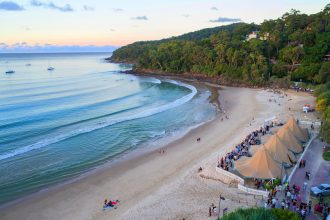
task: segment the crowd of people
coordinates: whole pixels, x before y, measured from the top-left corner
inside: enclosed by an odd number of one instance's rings
[[[276,126],[273,122],[269,124],[271,125],[266,125],[262,127],[258,130],[256,130],[249,134],[241,143],[236,145],[232,151],[228,153],[223,157],[219,158],[217,166],[227,171],[230,171],[233,167],[233,162],[239,159],[240,157],[245,156],[250,156],[249,154],[249,150],[250,146],[254,145],[258,145],[261,144],[260,137],[265,135],[270,132],[270,128]]]
[[[255,178],[254,183],[255,187],[258,189],[263,186],[264,186],[265,182],[265,180],[261,179],[262,180],[256,179]]]
[[[298,186],[294,185],[291,187],[287,183],[284,192],[284,197],[281,202],[277,197],[276,199],[277,190],[273,189],[269,194],[268,200],[265,203],[264,207],[267,208],[276,208],[287,209],[291,211],[295,212],[302,218],[300,219],[305,219],[306,216],[311,214],[312,212],[312,202],[311,200],[307,202],[302,201],[301,194],[300,195],[301,188]],[[327,204],[319,203],[314,206],[314,211],[318,211],[318,212],[322,213],[323,217],[327,215],[329,212],[329,208]]]
[[[291,89],[295,90],[297,92],[303,92],[312,93],[315,91],[309,88],[305,88],[297,86],[291,86]]]

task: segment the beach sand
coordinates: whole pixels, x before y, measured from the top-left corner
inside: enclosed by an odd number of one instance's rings
[[[208,219],[208,207],[213,203],[218,206],[219,193],[227,199],[221,202],[221,208],[228,208],[230,212],[239,207],[255,206],[258,202],[258,198],[244,193],[235,188],[212,178],[201,178],[201,174],[216,179],[220,177],[215,172],[217,158],[232,150],[234,145],[240,142],[248,134],[262,125],[263,120],[272,116],[276,116],[284,122],[288,117],[292,115],[302,120],[307,119],[302,112],[302,106],[306,103],[314,104],[314,97],[304,93],[287,92],[288,96],[284,96],[260,89],[254,89],[227,87],[221,87],[219,99],[224,113],[216,119],[193,130],[182,138],[166,146],[164,155],[157,150],[127,161],[120,162],[107,169],[101,170],[71,183],[52,188],[46,192],[37,194],[0,210],[1,219],[131,219]],[[117,209],[102,211],[103,202],[105,198],[114,200],[119,198],[120,204]],[[196,172],[200,166],[204,170],[200,173]],[[276,102],[269,102],[269,98],[276,99]],[[229,119],[225,119],[224,115],[228,115]],[[307,116],[314,119],[312,114]],[[201,138],[200,143],[195,140]]]

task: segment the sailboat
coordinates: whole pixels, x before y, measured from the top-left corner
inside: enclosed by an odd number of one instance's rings
[[[8,70],[4,73],[8,74],[12,74],[16,72],[13,70]]]
[[[55,69],[55,68],[51,66],[49,60],[48,61],[48,66],[47,70],[50,71],[56,70]]]
[[[8,68],[8,61],[6,62],[7,66],[7,71],[6,69],[5,74],[11,74],[15,73],[15,71],[11,69]]]

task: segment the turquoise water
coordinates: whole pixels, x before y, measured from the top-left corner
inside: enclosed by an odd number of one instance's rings
[[[194,86],[170,80],[162,80],[150,77],[139,77],[120,73],[121,70],[130,69],[127,65],[112,64],[102,61],[111,54],[100,53],[89,54],[0,54],[0,188],[0,204],[79,175],[109,161],[117,160],[130,152],[145,148],[151,142],[156,143],[164,138],[178,134],[191,127],[214,117],[216,112],[214,107],[206,101],[211,93],[205,88],[195,88]],[[15,74],[4,74],[7,69],[15,69]],[[48,66],[53,66],[55,71],[47,71]]]

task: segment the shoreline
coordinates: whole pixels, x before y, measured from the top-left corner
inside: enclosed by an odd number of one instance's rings
[[[124,153],[119,156],[95,167],[91,168],[76,176],[56,182],[56,183],[44,186],[40,189],[26,193],[20,198],[13,199],[6,202],[0,205],[0,212],[18,204],[23,203],[31,199],[35,199],[41,196],[47,195],[49,193],[55,192],[68,185],[75,184],[85,179],[106,171],[107,169],[111,169],[113,167],[120,166],[125,163],[128,163],[132,160],[138,160],[142,158],[147,157],[151,154],[156,153],[162,148],[165,149],[171,144],[183,138],[187,135],[194,130],[211,122],[219,117],[220,107],[220,102],[218,102],[217,97],[219,97],[218,91],[211,86],[207,85],[203,82],[194,82],[192,83],[199,91],[199,88],[204,87],[208,89],[212,93],[206,101],[216,107],[215,117],[207,121],[203,121],[195,125],[192,125],[181,130],[180,131],[172,132],[167,136],[160,137],[157,141],[161,143],[159,147],[152,146],[151,142],[148,141],[142,144],[143,148],[139,149],[130,150],[128,153]],[[191,83],[187,80],[182,80],[177,78],[176,80],[187,83]],[[169,78],[159,77],[155,76],[155,77],[165,79],[175,79]]]
[[[221,104],[219,100],[219,90],[221,90],[221,86],[225,86],[227,85],[222,85],[212,82],[204,80],[199,80],[193,77],[187,77],[188,75],[180,76],[182,75],[174,74],[169,74],[162,72],[157,73],[149,72],[151,73],[145,72],[136,72],[133,70],[128,70],[124,71],[120,71],[120,73],[124,74],[128,74],[136,76],[148,77],[152,77],[164,79],[169,79],[176,80],[197,85],[201,84],[205,86],[210,90],[211,94],[209,98],[210,103],[213,103],[217,109],[221,112]],[[231,87],[236,87],[234,86],[228,86]]]
[[[197,172],[198,167],[203,167],[203,171],[215,176],[215,166],[218,156],[231,150],[233,145],[237,143],[247,134],[259,127],[263,119],[275,114],[282,118],[288,117],[287,104],[304,103],[306,99],[313,100],[311,96],[299,96],[300,94],[290,94],[295,101],[285,100],[286,104],[269,106],[268,98],[275,95],[265,90],[230,87],[221,87],[219,100],[222,109],[229,119],[223,120],[219,117],[192,130],[181,138],[169,144],[165,148],[166,154],[160,154],[156,151],[120,164],[89,176],[83,179],[30,199],[22,205],[16,204],[0,211],[4,219],[134,219],[138,218],[151,219],[162,217],[162,219],[207,219],[207,208],[210,203],[216,203],[218,194],[222,193],[226,198],[224,204],[232,210],[239,207],[249,207],[258,201],[225,184],[215,180],[201,178]],[[103,202],[105,198],[118,199],[122,202],[117,209],[106,212],[102,211]],[[198,137],[202,138],[200,142],[195,142]],[[295,111],[300,111],[298,107]]]
[[[203,74],[197,73],[186,72],[184,73],[170,73],[158,70],[146,69],[133,69],[129,70],[122,71],[120,72],[124,73],[143,76],[167,77],[199,82],[208,83],[211,85],[222,86],[234,87],[247,88],[260,89],[269,88],[273,88],[268,85],[256,86],[258,85],[250,85],[239,82],[232,79],[229,80],[222,76],[207,76]],[[123,64],[128,64],[132,65],[131,63],[127,63],[123,62]],[[283,89],[288,89],[286,88],[280,88]],[[111,63],[113,63],[112,60]],[[116,63],[118,62],[113,62]],[[273,87],[276,88],[278,87]]]

